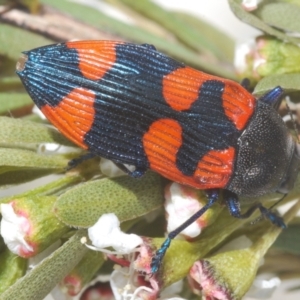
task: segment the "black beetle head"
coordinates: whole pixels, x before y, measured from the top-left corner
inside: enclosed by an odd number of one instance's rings
[[[300,153],[298,144],[295,142],[288,129],[276,110],[273,106],[263,101],[257,101],[257,105],[254,113],[246,128],[238,140],[238,150],[234,173],[231,180],[226,188],[234,193],[248,197],[255,197],[260,196],[269,192],[280,192],[287,193],[293,186],[298,173],[300,162]]]

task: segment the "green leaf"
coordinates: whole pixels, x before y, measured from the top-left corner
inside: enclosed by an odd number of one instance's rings
[[[281,31],[274,28],[267,24],[252,13],[248,12],[242,7],[241,2],[240,0],[228,0],[230,7],[233,12],[238,18],[244,22],[253,26],[261,30],[286,42],[290,42],[296,44],[300,42],[299,38],[290,37],[283,33]]]
[[[280,249],[280,250],[300,255],[300,236],[299,234],[300,230],[300,226],[298,225],[290,225],[288,228],[283,231],[282,232],[277,239],[274,244],[273,247]]]
[[[295,73],[297,74],[292,74],[274,75],[266,77],[259,81],[255,88],[253,93],[255,96],[259,96],[263,94],[277,86],[281,86],[286,92],[295,92],[300,90],[300,73]]]
[[[256,11],[254,11],[255,15],[259,17],[262,21],[271,26],[287,31],[300,33],[300,24],[299,20],[300,12],[300,6],[288,3],[269,3],[260,6]]]
[[[27,260],[16,255],[6,248],[3,252],[0,253],[0,267],[1,265],[0,272],[0,294],[2,293],[8,288],[12,285],[20,278],[25,274],[27,267]],[[2,299],[1,295],[0,298]]]
[[[10,171],[17,170],[21,171],[23,169],[27,170],[32,169],[40,170],[42,169],[63,170],[67,165],[69,160],[61,155],[41,155],[34,152],[28,150],[24,150],[7,148],[0,148],[0,174]]]
[[[122,0],[120,1],[147,17],[161,25],[165,28],[169,30],[173,34],[183,43],[190,48],[203,53],[212,53],[217,57],[224,60],[226,58],[223,51],[223,47],[217,47],[208,36],[205,31],[210,26],[206,23],[204,29],[202,25],[205,23],[199,20],[197,25],[201,27],[195,26],[190,22],[185,20],[192,18],[188,15],[185,19],[180,17],[173,13],[164,9],[152,1],[146,0],[141,1],[129,0]]]
[[[9,111],[24,107],[24,106],[28,106],[32,105],[33,107],[33,103],[31,99],[28,94],[22,93],[0,93],[0,114],[3,114],[9,112]]]
[[[45,196],[46,195],[56,195],[60,194],[68,188],[82,181],[83,179],[78,173],[72,174],[74,175],[68,174],[60,177],[60,178],[49,183],[30,190],[17,195],[19,197]],[[0,183],[4,182],[12,183],[15,175],[17,179],[23,178],[22,175],[17,176],[17,174],[24,174],[24,176],[28,175],[29,179],[25,181],[29,181],[32,180],[30,176],[31,174],[35,173],[39,175],[38,179],[43,176],[43,172],[49,172],[46,170],[35,170],[31,172],[29,171],[22,170],[22,172],[18,171],[14,172],[8,172],[4,174],[0,175]],[[5,197],[0,200],[1,203],[7,203],[13,200],[16,196],[14,195],[12,196]],[[7,177],[6,181],[4,179],[5,175]],[[10,178],[12,178],[11,180],[10,182]]]
[[[0,92],[19,89],[23,88],[23,86],[20,80],[17,76],[11,76],[9,77],[5,76],[7,77],[0,78]],[[3,110],[3,105],[9,105],[7,102],[6,104],[3,100],[3,104],[0,100],[0,112],[1,114],[4,109]],[[21,95],[23,94],[18,94]],[[31,102],[32,104],[32,101]]]
[[[191,50],[187,47],[175,41],[168,41],[164,38],[155,35],[145,30],[114,19],[94,9],[78,3],[72,2],[72,6],[69,1],[61,0],[41,0],[41,3],[47,4],[72,16],[85,23],[100,29],[100,30],[113,33],[132,42],[153,44],[158,49],[168,54],[177,59],[195,67],[220,76],[233,79],[236,77],[234,73],[223,68],[216,64],[209,62],[194,51]]]
[[[142,178],[136,179],[126,176],[111,179],[106,178],[85,183],[74,188],[61,195],[54,206],[54,210],[59,219],[70,226],[81,227],[89,227],[96,223],[100,216],[105,213],[116,213],[121,222],[133,219],[145,214],[161,206],[163,201],[163,190],[160,176],[152,172],[148,172]]]
[[[33,269],[8,289],[1,295],[1,300],[9,300],[30,299],[41,300],[75,267],[89,250],[80,241],[81,237],[87,236],[87,232],[84,230],[79,230],[72,238]]]
[[[53,170],[23,170],[17,169],[16,171],[12,171],[1,174],[0,175],[0,189],[6,189],[12,186],[32,181],[32,180],[40,178],[49,175],[53,173]],[[0,202],[2,202],[1,200],[0,198]]]
[[[35,149],[38,147],[38,144],[45,143],[55,143],[60,145],[69,146],[74,146],[74,144],[62,136],[57,130],[50,126],[20,119],[17,119],[5,117],[0,117],[0,147],[23,147]]]
[[[67,276],[64,280],[64,284],[68,291],[68,295],[75,295],[87,284],[91,281],[105,261],[103,253],[95,251],[88,251],[81,261],[79,263]]]
[[[16,60],[19,58],[22,51],[31,49],[45,45],[53,43],[53,41],[45,38],[40,35],[33,33],[23,29],[1,23],[0,24],[0,54],[8,57],[11,59]]]
[[[224,32],[204,21],[192,15],[181,12],[174,12],[175,15],[194,28],[197,29],[199,35],[201,35],[206,38],[210,46],[208,50],[213,52],[210,47],[218,48],[221,53],[218,54],[219,58],[228,62],[232,63],[234,59],[235,45],[235,41],[229,36]]]

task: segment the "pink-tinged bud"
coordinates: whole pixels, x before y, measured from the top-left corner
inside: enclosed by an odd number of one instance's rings
[[[194,263],[189,274],[190,278],[189,282],[195,294],[202,294],[204,299],[225,300],[242,299],[253,283],[262,259],[268,249],[272,244],[282,229],[276,227],[268,221],[256,223],[246,234],[240,236],[226,245],[220,250],[225,252],[216,253],[208,258],[202,259]]]
[[[206,196],[202,191],[194,189],[193,188],[176,183],[172,183],[166,187],[165,192],[165,209],[167,213],[167,217],[168,223],[167,228],[167,232],[170,232],[174,230],[182,224],[204,206],[207,202]],[[219,206],[215,206],[204,214],[195,222],[182,231],[180,235],[187,239],[192,239],[199,235],[202,229],[212,223],[216,216],[219,210]]]
[[[80,300],[94,300],[98,299],[105,300],[113,300],[115,299],[109,282],[101,282],[99,281],[94,284],[90,286],[84,291],[80,297]]]
[[[150,246],[151,239],[145,239],[143,243],[139,247],[137,251],[121,256],[108,254],[107,257],[119,265],[115,265],[115,269],[111,275],[110,279],[110,283],[115,299],[139,299],[152,300],[157,299],[158,295],[160,292],[160,285],[155,276],[148,276],[151,270],[150,265],[152,257],[154,253],[151,249],[151,244]]]
[[[245,10],[251,12],[249,11],[253,11],[256,10],[260,2],[262,2],[262,0],[243,0],[242,2],[242,6]]]
[[[1,225],[1,234],[3,238],[5,243],[10,250],[13,253],[23,257],[30,257],[35,253],[37,246],[36,244],[26,241],[27,237],[30,236],[32,229],[32,225],[28,217],[21,213],[19,214],[15,213],[13,206],[15,205],[12,201],[11,203],[7,204],[1,204],[1,212],[2,216]]]
[[[104,257],[102,253],[97,252],[93,251],[89,251],[74,269],[65,277],[60,285],[65,292],[70,296],[75,296],[79,294],[84,286],[90,282],[100,268],[104,262]]]
[[[237,47],[235,57],[235,66],[240,78],[248,78],[252,81],[256,82],[262,78],[272,75],[295,73],[300,73],[300,48],[294,44],[286,43],[271,37],[261,36],[256,39],[254,45],[252,42],[247,45],[243,44]]]
[[[143,244],[139,247],[139,254],[134,261],[134,269],[145,274],[151,274],[151,264],[152,258],[155,253],[152,242],[152,239],[148,238],[144,238],[143,240]]]
[[[50,246],[69,230],[69,228],[59,221],[52,211],[52,207],[57,197],[43,196],[34,196],[16,199],[8,204],[1,204],[1,211],[2,215],[1,226],[1,234],[5,243],[12,252],[22,257],[27,258],[34,256]]]
[[[193,280],[190,280],[190,283],[195,294],[202,294],[202,299],[207,300],[231,300],[238,299],[232,292],[225,282],[222,279],[215,271],[213,266],[211,265],[209,261],[205,260],[197,261],[193,266],[190,271],[190,275]]]
[[[201,294],[203,299],[226,300],[240,299],[248,290],[254,280],[260,261],[260,255],[253,255],[252,249],[253,243],[246,235],[242,235],[226,244],[221,248],[210,258],[200,260],[195,262],[190,270],[189,277],[189,282],[192,289],[195,294]]]
[[[63,286],[63,289],[64,291],[66,287],[67,293],[67,294],[71,296],[75,296],[78,294],[79,294],[83,287],[81,278],[80,277],[78,274],[70,274],[72,275],[67,275],[64,279],[61,285]]]
[[[151,250],[151,245],[138,236],[133,234],[126,234],[120,230],[120,222],[114,214],[104,214],[99,219],[95,225],[88,229],[89,237],[93,246],[87,245],[90,249],[103,252],[111,260],[118,264],[111,276],[110,282],[115,299],[130,299],[135,297],[139,297],[142,299],[156,299],[157,295],[159,292],[159,285],[154,277],[149,277],[140,273],[149,274],[151,270],[150,265],[153,253]],[[113,252],[106,249],[108,247],[112,247],[116,250]]]

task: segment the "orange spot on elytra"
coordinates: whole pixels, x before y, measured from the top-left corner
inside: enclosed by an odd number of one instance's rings
[[[240,130],[244,129],[249,119],[252,115],[254,110],[256,100],[254,96],[235,82],[229,81],[225,86],[223,94],[223,105],[226,116],[235,124],[236,128]]]
[[[59,131],[76,144],[85,149],[89,148],[84,142],[85,135],[90,129],[93,123],[95,111],[94,108],[95,94],[90,90],[82,88],[77,88],[72,90],[69,94],[64,97],[57,106],[53,107],[46,105],[40,109],[49,120]]]
[[[177,182],[201,189],[218,188],[224,187],[227,183],[232,173],[235,152],[233,147],[223,150],[211,150],[204,156],[198,164],[195,172],[193,176],[185,176],[176,166],[177,153],[182,143],[182,129],[180,125],[177,121],[170,119],[162,119],[152,123],[149,129],[143,136],[143,146],[152,170],[156,171],[165,177]]]
[[[183,68],[179,68],[167,75],[163,79],[163,95],[166,102],[175,110],[180,111],[190,109],[191,105],[198,99],[200,90],[203,83],[208,80],[217,80],[224,83],[224,91],[222,96],[223,102],[223,107],[226,115],[235,125],[241,131],[246,125],[254,110],[256,100],[253,95],[248,92],[237,83],[233,81],[210,75],[196,70],[189,67],[185,67]]]
[[[114,64],[116,60],[116,55],[115,46],[122,42],[110,41],[77,41],[75,42],[67,42],[66,45],[67,47],[76,49],[78,53],[79,57],[79,68],[83,75],[85,77],[92,80],[99,80],[104,76],[106,72],[110,70]]]
[[[227,149],[223,150],[210,150],[200,161],[197,166],[194,176],[197,180],[198,179],[204,184],[210,187],[205,188],[210,188],[225,187],[229,180],[232,173],[235,155],[235,150],[232,146]]]
[[[163,77],[163,95],[165,100],[173,109],[178,111],[185,110],[189,109],[194,102],[198,99],[199,91],[201,85],[204,81],[208,79],[209,75],[188,67],[180,68]]]

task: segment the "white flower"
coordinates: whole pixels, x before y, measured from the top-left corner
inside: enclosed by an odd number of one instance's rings
[[[26,217],[17,215],[14,211],[13,206],[13,202],[8,204],[1,204],[1,210],[2,216],[0,232],[3,238],[5,243],[12,253],[17,254],[17,255],[26,256],[34,251],[33,247],[31,247],[26,241],[24,237],[30,233],[31,227],[30,223]]]
[[[172,183],[169,188],[167,188],[165,197],[166,199],[165,205],[165,209],[168,214],[168,222],[167,231],[170,232],[174,230],[182,224],[203,207],[196,197],[196,193],[192,193],[192,189],[181,185],[177,183]],[[180,233],[184,235],[193,238],[199,235],[201,231],[201,227],[196,221],[189,226]]]
[[[181,292],[183,285],[183,281],[181,280],[173,284],[161,292],[159,298],[156,297],[160,291],[156,281],[154,278],[148,278],[149,282],[147,284],[142,275],[138,273],[132,268],[133,264],[131,263],[129,268],[116,268],[113,272],[110,279],[110,283],[114,296],[116,300],[143,300],[147,299],[174,300],[185,300],[185,299],[175,296],[176,294]]]
[[[256,40],[252,39],[246,42],[240,43],[237,44],[235,48],[234,63],[234,65],[236,70],[239,74],[243,74],[248,68],[249,67],[249,63],[247,60],[247,56],[253,53],[255,48],[255,41]]]
[[[132,263],[130,268],[116,268],[111,275],[110,282],[113,293],[116,300],[126,300],[141,299],[139,294],[143,294],[145,297],[152,294],[156,294],[152,288],[142,285],[138,287],[138,273],[133,270]]]
[[[87,246],[92,249],[105,252],[104,248],[111,247],[115,249],[118,254],[127,254],[135,251],[135,248],[143,243],[143,240],[138,235],[132,234],[126,234],[120,230],[120,223],[118,219],[115,214],[111,213],[109,214],[105,214],[100,217],[96,224],[88,229],[88,233],[89,237],[92,242],[93,247]]]

